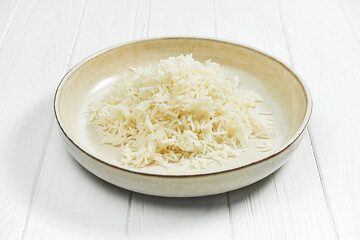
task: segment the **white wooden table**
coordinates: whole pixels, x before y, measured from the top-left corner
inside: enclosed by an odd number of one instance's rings
[[[189,0],[183,1],[149,0],[145,1],[117,0],[64,0],[58,1],[36,0],[0,0],[0,239],[262,239],[360,239],[360,36],[360,0],[271,0],[221,1]],[[293,66],[303,77],[311,89],[314,102],[314,111],[306,136],[297,152],[279,171],[265,179],[248,187],[228,193],[214,196],[188,199],[159,198],[130,192],[108,184],[84,170],[66,151],[54,123],[52,101],[55,88],[66,71],[77,62],[93,52],[117,43],[140,38],[171,35],[190,35],[222,38],[246,44],[266,51]]]

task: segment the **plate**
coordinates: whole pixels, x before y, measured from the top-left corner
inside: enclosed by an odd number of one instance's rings
[[[225,192],[246,186],[267,176],[282,166],[300,142],[310,117],[312,108],[312,100],[308,89],[305,84],[297,74],[283,63],[268,54],[250,47],[222,40],[188,37],[171,37],[167,38],[146,39],[122,44],[107,49],[93,55],[80,62],[66,74],[58,86],[54,100],[54,106],[56,118],[62,137],[68,150],[81,165],[97,176],[113,184],[129,190],[152,195],[176,197],[188,197],[210,195]],[[264,110],[273,112],[276,133],[270,141],[273,150],[263,152],[256,148],[260,140],[253,140],[247,150],[240,157],[227,159],[225,164],[221,165],[214,163],[203,169],[192,169],[177,167],[166,169],[156,165],[137,169],[119,165],[116,160],[120,150],[115,147],[101,143],[102,136],[97,132],[94,124],[88,123],[87,118],[90,103],[107,93],[111,88],[113,83],[129,73],[129,68],[149,65],[172,56],[191,53],[196,60],[204,61],[210,58],[223,66],[225,71],[230,74],[235,74],[239,76],[243,87],[258,92],[265,99]]]

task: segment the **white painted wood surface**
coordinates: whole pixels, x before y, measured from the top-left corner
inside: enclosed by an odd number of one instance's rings
[[[357,138],[360,134],[360,129],[357,125],[360,121],[360,81],[360,70],[359,66],[360,54],[360,47],[353,30],[339,1],[332,0],[328,1],[294,1],[293,5],[286,1],[279,1],[280,8],[283,18],[290,50],[293,57],[294,65],[307,81],[312,91],[315,104],[315,109],[310,127],[317,162],[329,208],[332,214],[338,234],[341,239],[360,239],[360,175],[358,174],[360,167]]]
[[[80,13],[83,7],[83,1],[64,1],[60,2],[38,1],[24,1],[14,19],[10,19],[12,29],[4,28],[6,38],[0,51],[0,117],[1,121],[0,128],[0,198],[0,239],[17,239],[21,238],[27,219],[41,164],[46,148],[50,125],[53,118],[52,101],[54,90],[62,76],[66,71],[74,42],[74,37],[79,25]]]
[[[360,239],[360,155],[357,151],[360,116],[360,16],[360,4],[353,0],[306,1],[294,0],[213,1],[197,0],[98,1],[94,0],[70,1],[21,0],[15,1],[0,0],[0,210],[0,239],[215,239]],[[110,45],[138,38],[171,35],[192,35],[223,38],[253,46],[266,51],[293,66],[308,83],[314,98],[314,110],[308,133],[300,147],[289,162],[274,174],[256,184],[228,193],[209,197],[181,199],[153,197],[127,191],[111,185],[95,177],[82,168],[66,151],[57,132],[52,113],[52,99],[56,86],[67,69],[88,55]]]
[[[334,239],[335,234],[327,207],[310,142],[307,135],[302,144],[289,162],[273,175],[261,182],[240,190],[229,193],[232,222],[238,224],[239,227],[234,227],[234,235],[236,239],[297,239]],[[240,1],[235,3],[231,1],[219,1],[216,7],[218,36],[224,38],[245,43],[266,51],[292,66],[291,58],[287,46],[286,37],[276,1],[267,1],[255,0],[245,3]],[[239,9],[242,9],[242,14],[239,14]],[[260,225],[262,230],[258,231]]]

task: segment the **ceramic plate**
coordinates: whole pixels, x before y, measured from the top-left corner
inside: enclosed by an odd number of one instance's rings
[[[295,150],[300,141],[310,117],[312,105],[310,94],[303,81],[286,65],[265,53],[243,45],[214,39],[175,37],[171,38],[148,39],[122,44],[102,51],[85,59],[68,72],[60,83],[55,96],[55,113],[61,134],[69,151],[81,165],[99,177],[118,186],[134,191],[154,195],[184,197],[209,195],[233,190],[250,184],[267,176],[284,164],[289,155]],[[111,88],[113,83],[129,73],[129,67],[147,66],[169,57],[191,53],[196,60],[203,61],[210,58],[223,66],[225,71],[240,76],[242,87],[257,91],[265,99],[264,110],[273,113],[275,128],[274,137],[268,141],[273,148],[269,151],[260,151],[257,147],[262,140],[255,139],[250,144],[249,148],[239,157],[226,159],[225,164],[221,165],[214,163],[203,169],[191,169],[179,166],[166,169],[156,165],[138,169],[119,165],[116,160],[119,155],[119,150],[115,147],[101,143],[102,136],[96,131],[96,126],[87,122],[90,103],[107,93]]]

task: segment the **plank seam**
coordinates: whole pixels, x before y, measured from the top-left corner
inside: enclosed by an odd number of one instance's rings
[[[352,32],[355,37],[357,43],[360,47],[360,40],[357,35],[355,31],[354,27],[352,23],[344,6],[342,2],[342,1],[339,0],[338,2],[342,9],[346,17],[347,21],[350,26]]]
[[[313,139],[310,128],[309,126],[307,129],[308,130],[308,134],[312,149],[312,151],[315,161],[316,166],[320,181],[323,192],[324,197],[326,202],[328,212],[330,216],[330,220],[333,228],[334,234],[335,232],[336,239],[340,239],[336,225],[332,209],[327,195],[327,191],[323,180],[323,176],[318,158],[317,152],[315,147]]]
[[[126,221],[125,236],[128,236],[130,231],[130,225],[131,211],[132,205],[133,193],[131,190],[129,196],[128,200],[128,204],[127,213]]]
[[[26,218],[24,227],[21,235],[21,239],[24,239],[25,233],[27,229],[28,225],[28,220],[32,209],[33,203],[34,198],[40,176],[41,171],[45,157],[50,138],[53,125],[54,121],[54,115],[51,119],[51,123],[47,133],[40,160],[39,164],[37,168],[36,174],[34,180],[34,184],[33,184],[30,196],[29,210],[28,210]]]
[[[132,39],[134,39],[136,34],[136,26],[135,28],[137,17],[138,19],[138,12],[139,4],[139,0],[137,1],[136,10],[134,16],[134,26],[132,35]]]
[[[78,44],[79,35],[82,23],[83,17],[84,19],[84,14],[87,1],[88,0],[85,0],[81,10],[79,23],[75,34],[74,44],[73,45],[70,52],[69,59],[68,57],[67,72],[70,68],[70,66],[74,63],[72,63],[74,59],[74,53],[76,48]]]
[[[214,25],[215,35],[217,38],[218,32],[217,22],[216,9],[216,0],[213,0],[213,11]]]
[[[286,231],[285,223],[283,213],[281,208],[280,207],[280,211],[281,221],[283,226],[284,236],[285,234],[285,239],[288,239]],[[275,180],[274,175],[272,175],[272,179],[274,184],[275,191],[279,207],[280,206],[281,206],[279,199],[280,199],[279,196],[277,184]]]
[[[145,37],[148,37],[149,35],[149,29],[150,21],[151,5],[151,0],[148,0],[148,6],[147,6],[148,8],[147,15],[148,13],[147,18],[147,19],[144,31],[145,35]]]
[[[282,29],[284,36],[287,49],[290,61],[292,67],[294,67],[294,64],[292,56],[290,49],[289,42],[287,36],[288,35],[286,30],[285,27],[283,18],[278,0],[274,0],[275,2],[275,6],[276,4],[279,15],[280,20]]]
[[[10,18],[10,20],[5,29],[4,34],[0,42],[0,53],[2,49],[4,45],[5,45],[10,34],[10,32],[16,19],[17,18],[24,1],[25,0],[19,0],[17,5]]]
[[[149,30],[150,20],[151,4],[151,0],[148,0],[147,5],[147,9],[146,14],[147,14],[145,23],[144,28],[143,37],[148,37],[149,35]],[[134,27],[135,29],[135,26]]]
[[[233,218],[231,208],[230,200],[230,196],[229,192],[226,193],[227,197],[227,204],[229,215],[230,226],[231,232],[231,240],[234,240],[235,238],[234,229]]]
[[[54,121],[54,115],[51,119],[51,123],[48,131],[46,137],[42,152],[42,153],[35,177],[34,182],[30,196],[30,203],[26,218],[24,227],[22,232],[21,239],[23,240],[28,226],[29,218],[30,217],[34,199],[36,190],[37,188],[40,175],[44,162],[47,149],[51,135],[53,125]],[[72,61],[72,57],[75,44],[76,45],[79,33],[79,30],[81,25],[81,21],[83,17],[84,13],[84,11],[87,0],[85,0],[81,10],[80,19],[75,35],[75,40],[73,46],[71,50],[71,54],[68,61],[67,68],[68,70],[70,65],[70,61]]]

